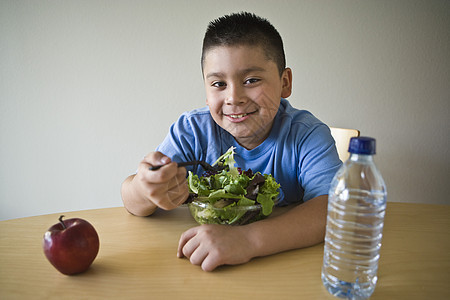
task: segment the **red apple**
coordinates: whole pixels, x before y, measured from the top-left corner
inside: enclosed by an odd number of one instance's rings
[[[97,232],[91,224],[85,220],[77,218],[62,220],[64,216],[60,216],[59,222],[48,229],[45,233],[43,239],[43,247],[45,255],[49,261],[57,270],[66,275],[70,275],[83,272],[87,270],[97,256],[99,248],[99,238]]]

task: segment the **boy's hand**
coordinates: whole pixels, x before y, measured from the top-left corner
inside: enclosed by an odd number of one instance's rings
[[[177,254],[178,257],[187,257],[192,264],[201,266],[204,271],[211,271],[221,265],[227,264],[232,265],[246,263],[253,257],[251,244],[247,238],[247,230],[245,226],[229,226],[211,224],[207,225],[203,225],[192,228],[183,233],[180,239]]]
[[[210,225],[203,225],[192,228],[183,233],[179,242],[177,256],[181,257],[185,256],[190,259],[192,264],[199,265],[206,271],[211,271],[218,266],[226,264],[239,264],[247,262],[254,257],[266,256],[288,250],[308,247],[323,242],[325,234],[327,209],[328,195],[321,195],[302,204],[291,208],[282,214],[242,226]]]
[[[147,199],[157,206],[163,209],[168,210],[174,209],[184,202],[187,198],[189,193],[186,178],[186,168],[178,168],[177,163],[171,162],[170,158],[159,152],[152,152],[147,155],[139,165],[138,172],[133,180],[137,189],[141,191],[143,197]],[[148,167],[162,165],[164,166],[159,169],[151,171]]]
[[[186,178],[186,169],[182,167],[179,168],[176,163],[171,162],[170,158],[159,152],[151,152],[140,162],[137,173],[124,183],[122,190],[122,196],[125,205],[130,212],[137,215],[146,215],[150,214],[158,207],[166,210],[170,210],[175,208],[182,204],[187,198],[189,194]],[[157,170],[148,170],[152,166],[158,166],[164,165]]]

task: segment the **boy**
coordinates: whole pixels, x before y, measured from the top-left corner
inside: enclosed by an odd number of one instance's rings
[[[255,257],[268,255],[287,250],[310,246],[323,241],[325,231],[328,188],[333,176],[341,165],[329,128],[308,112],[294,109],[286,99],[291,94],[292,70],[286,67],[282,39],[274,27],[266,20],[249,13],[241,13],[225,16],[211,22],[204,37],[201,61],[208,107],[185,113],[173,124],[167,137],[155,152],[148,154],[139,165],[137,173],[127,178],[122,185],[122,197],[125,206],[130,213],[140,216],[151,215],[158,207],[167,210],[174,209],[187,199],[186,168],[176,166],[176,161],[203,160],[212,163],[231,146],[236,146],[235,159],[239,167],[273,175],[281,187],[280,205],[301,203],[282,215],[242,226],[204,225],[192,228],[183,233],[180,239],[177,253],[178,257],[187,257],[192,264],[199,265],[206,271],[210,271],[221,265],[244,263]],[[150,171],[149,166],[164,165],[159,170]],[[200,174],[201,168],[190,169]]]

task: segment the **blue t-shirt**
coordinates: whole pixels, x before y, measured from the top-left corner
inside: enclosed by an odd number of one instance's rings
[[[232,146],[236,147],[234,156],[238,167],[244,170],[250,169],[263,174],[271,174],[281,186],[280,200],[279,205],[284,205],[306,201],[318,196],[328,194],[329,186],[334,175],[342,164],[338,156],[334,141],[328,127],[309,112],[293,108],[286,99],[282,99],[270,133],[267,139],[254,149],[248,150],[238,144],[234,137],[215,123],[207,107],[184,113],[171,127],[170,131],[162,144],[158,146],[157,150],[170,157],[173,161],[180,162],[190,160],[203,160],[212,163]],[[200,168],[187,168],[199,175],[204,171]]]

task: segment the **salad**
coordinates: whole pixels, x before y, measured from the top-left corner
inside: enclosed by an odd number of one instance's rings
[[[256,221],[266,217],[272,213],[272,209],[279,194],[279,190],[280,186],[271,175],[267,174],[255,173],[250,169],[244,171],[235,166],[234,153],[235,147],[230,147],[226,153],[219,157],[213,166],[217,165],[225,168],[221,171],[213,172],[205,172],[202,176],[194,175],[190,170],[188,174],[188,181],[190,196],[187,201],[191,213],[196,221],[201,224],[218,224],[241,225]]]

